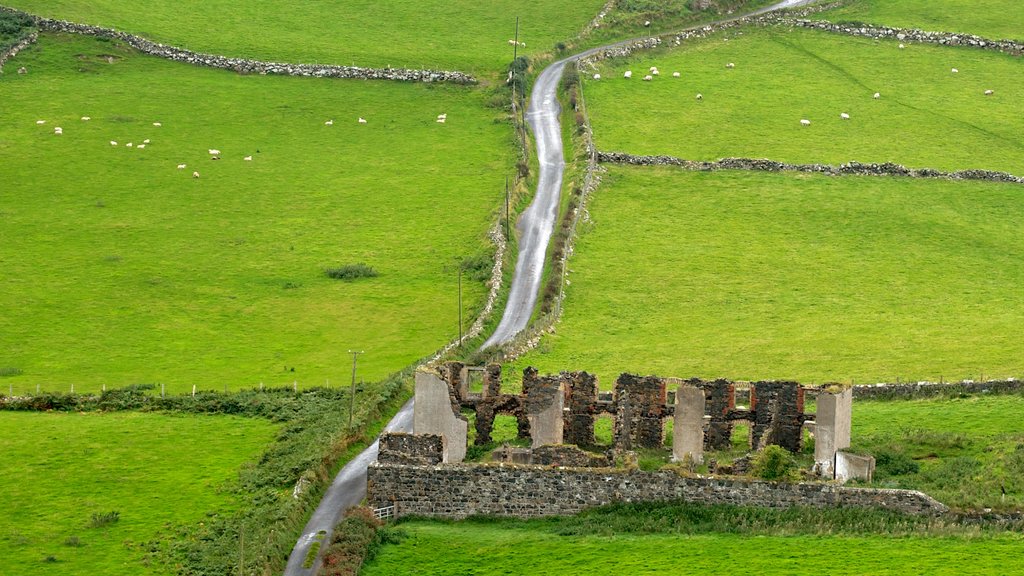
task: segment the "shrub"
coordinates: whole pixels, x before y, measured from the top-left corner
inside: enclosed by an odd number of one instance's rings
[[[782,447],[775,445],[769,445],[762,451],[755,455],[751,472],[753,476],[766,480],[791,482],[798,480],[798,468],[794,456]]]
[[[919,464],[904,453],[886,450],[881,450],[876,452],[874,456],[876,460],[876,472],[880,477],[895,476],[917,473],[920,468]]]
[[[64,540],[64,546],[75,547],[81,547],[81,542],[78,536],[70,536]]]
[[[0,367],[0,377],[4,377],[17,376],[23,373],[21,369],[14,367]]]
[[[112,512],[100,513],[93,513],[90,520],[89,526],[92,528],[99,528],[119,521],[120,513],[117,511],[110,511]]]
[[[359,278],[370,277],[375,277],[379,275],[373,268],[363,263],[358,263],[332,268],[325,269],[325,273],[328,277],[348,281],[352,281]]]
[[[490,279],[493,262],[493,258],[486,254],[482,253],[477,255],[465,258],[460,265],[465,276],[473,281],[484,282]]]
[[[355,576],[366,559],[372,554],[371,550],[376,548],[375,543],[381,523],[376,519],[368,508],[360,507],[350,510],[348,516],[337,525],[332,536],[331,543],[324,554],[323,563],[318,576]]]

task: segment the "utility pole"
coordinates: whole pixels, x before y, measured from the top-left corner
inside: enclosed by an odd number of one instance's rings
[[[352,368],[352,373],[350,397],[350,405],[348,423],[349,430],[351,430],[353,422],[354,401],[356,390],[356,379],[357,359],[358,355],[364,353],[363,351],[347,350],[353,355]]]

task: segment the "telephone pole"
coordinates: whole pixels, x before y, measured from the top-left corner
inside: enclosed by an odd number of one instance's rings
[[[347,350],[353,355],[352,366],[352,373],[350,397],[350,402],[348,424],[349,430],[352,430],[354,406],[354,401],[356,390],[356,378],[357,358],[359,354],[363,354],[363,351]]]

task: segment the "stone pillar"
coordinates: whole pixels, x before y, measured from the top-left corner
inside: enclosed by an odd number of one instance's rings
[[[596,442],[594,434],[595,406],[597,399],[598,385],[597,376],[584,372],[562,373],[566,382],[569,410],[565,417],[564,434],[564,443],[580,446],[593,446]]]
[[[415,376],[414,434],[434,434],[444,438],[444,446],[443,463],[459,463],[465,458],[468,433],[468,423],[460,412],[460,407],[452,387],[433,371],[419,370]]]
[[[687,457],[695,464],[701,464],[703,460],[704,439],[703,424],[705,408],[705,393],[700,387],[684,384],[677,389],[675,401],[673,440],[673,461],[684,461]]]
[[[705,450],[729,450],[731,447],[733,424],[727,417],[730,412],[735,409],[735,384],[727,380],[721,379],[704,383],[707,410],[710,415],[710,420],[705,438]]]
[[[803,389],[797,382],[779,381],[763,381],[754,383],[751,389],[752,444],[755,450],[760,450],[771,444],[778,445],[792,452],[799,452],[802,444]]]
[[[563,413],[564,401],[564,389],[560,377],[548,376],[544,377],[534,377],[524,383],[525,412],[529,423],[529,429],[532,442],[531,446],[535,448],[543,445],[558,444],[563,443],[563,435],[564,417]]]
[[[468,381],[463,378],[463,372],[465,368],[465,364],[455,361],[445,363],[445,379],[452,387],[456,394],[456,397],[461,401],[468,398]]]
[[[501,366],[498,364],[489,364],[484,368],[483,379],[483,396],[486,398],[495,398],[501,395]]]
[[[851,436],[852,408],[852,388],[846,388],[841,391],[831,392],[822,389],[817,398],[817,413],[815,417],[815,461],[822,475],[829,478],[834,478],[836,470],[836,453],[841,450],[850,446]]]
[[[667,397],[665,381],[655,376],[641,377],[629,374],[623,374],[617,379],[615,388],[616,408],[616,417],[614,429],[614,444],[616,448],[624,449],[643,448],[661,448],[663,441],[663,421]]]

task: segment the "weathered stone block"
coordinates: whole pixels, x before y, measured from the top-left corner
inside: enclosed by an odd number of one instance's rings
[[[461,462],[465,457],[468,434],[468,421],[461,415],[459,404],[455,398],[455,391],[437,373],[420,369],[415,376],[414,432],[418,434],[432,434],[442,436],[445,443],[443,457],[445,463]]]
[[[688,458],[695,464],[703,463],[704,435],[703,430],[706,398],[703,390],[696,386],[685,384],[678,387],[675,396],[675,405],[673,435],[673,459],[677,461],[683,461]]]

